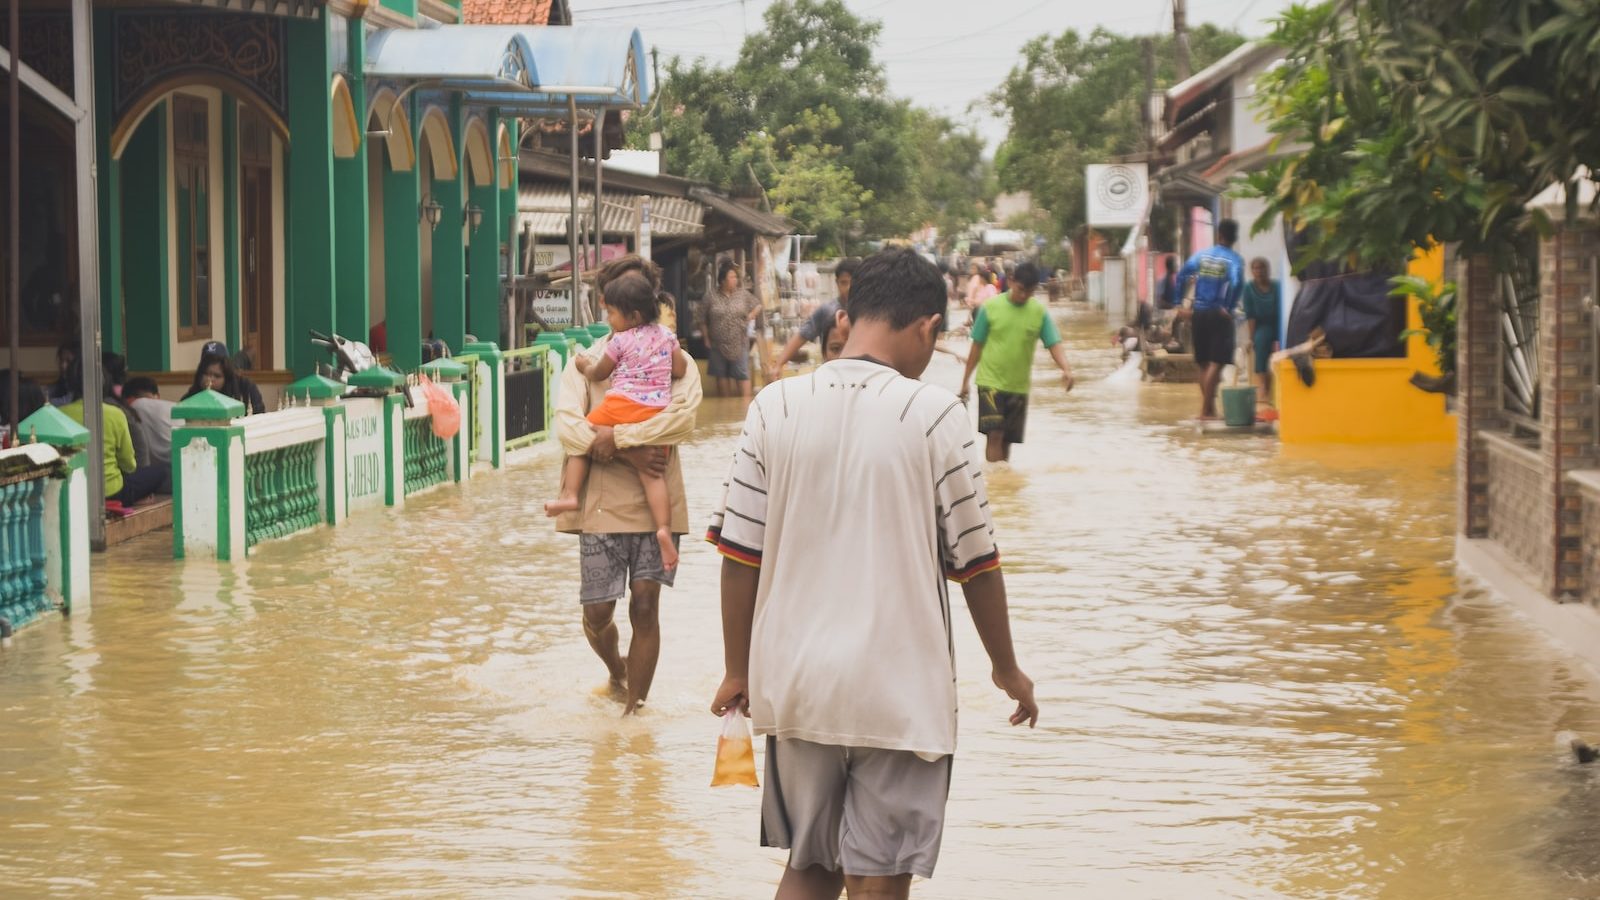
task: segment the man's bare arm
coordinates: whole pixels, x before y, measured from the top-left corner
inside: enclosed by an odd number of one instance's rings
[[[1026,722],[1032,727],[1036,724],[1039,712],[1034,697],[1034,684],[1018,667],[1013,646],[1004,578],[1000,570],[996,569],[975,576],[963,585],[963,592],[976,629],[992,664],[994,683],[1019,704],[1010,718],[1011,724],[1016,725]]]
[[[714,699],[711,709],[714,714],[721,715],[732,707],[748,712],[748,683],[749,661],[757,590],[760,572],[758,568],[724,557],[721,576],[721,600],[725,661],[725,678]]]

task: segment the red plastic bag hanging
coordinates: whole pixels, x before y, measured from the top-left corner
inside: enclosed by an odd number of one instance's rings
[[[432,432],[442,440],[450,440],[459,432],[461,425],[461,411],[458,403],[449,391],[432,381],[425,375],[419,375],[419,383],[426,401],[432,424]]]
[[[718,739],[716,760],[711,786],[741,785],[758,787],[752,733],[748,718],[739,710],[737,704],[724,713],[722,732]]]

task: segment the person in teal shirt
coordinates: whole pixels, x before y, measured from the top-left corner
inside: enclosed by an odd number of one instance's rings
[[[966,401],[975,369],[979,394],[979,430],[987,439],[986,458],[991,462],[1009,460],[1011,445],[1023,442],[1035,347],[1042,342],[1061,371],[1064,388],[1070,392],[1075,383],[1060,335],[1045,305],[1033,297],[1039,281],[1038,267],[1029,261],[1018,266],[1010,279],[1010,291],[987,300],[978,310],[971,330],[972,350],[966,362],[960,393],[961,400]]]
[[[1278,329],[1281,298],[1281,284],[1271,277],[1271,265],[1265,258],[1257,257],[1250,262],[1251,279],[1242,290],[1242,304],[1248,332],[1252,337],[1253,363],[1253,379],[1258,391],[1258,401],[1271,402],[1271,388],[1270,356],[1278,349]]]

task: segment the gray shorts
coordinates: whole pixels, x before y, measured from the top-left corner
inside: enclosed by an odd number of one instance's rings
[[[741,381],[750,380],[749,363],[749,356],[748,351],[742,358],[732,359],[723,356],[716,348],[711,347],[708,354],[708,377],[717,378],[725,378]]]
[[[836,746],[767,737],[766,784],[763,796],[761,846],[791,850],[788,866],[800,870],[815,865],[854,876],[890,876],[908,874],[931,878],[939,852],[950,782],[951,756],[930,762],[908,751]]]
[[[584,534],[580,535],[580,560],[581,576],[580,603],[584,605],[618,600],[626,596],[630,583],[640,580],[653,581],[668,587],[673,587],[675,572],[663,569],[660,548],[654,533]],[[674,546],[680,538],[674,534]]]

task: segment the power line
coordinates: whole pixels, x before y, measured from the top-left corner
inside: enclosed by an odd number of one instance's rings
[[[679,16],[687,14],[706,12],[716,9],[733,5],[741,0],[676,0],[676,2],[692,3],[696,5],[676,6],[649,11],[631,12],[597,16],[585,15],[579,16],[576,21],[584,23],[615,22],[637,22],[644,16]],[[675,23],[673,27],[682,27]]]
[[[609,5],[582,10],[574,10],[574,16],[582,14],[586,17],[596,14],[602,15],[618,11],[669,6],[675,6],[705,2],[705,0],[641,0],[641,2]],[[741,0],[731,0],[731,2],[741,2]],[[731,5],[731,3],[725,3],[722,5]]]

